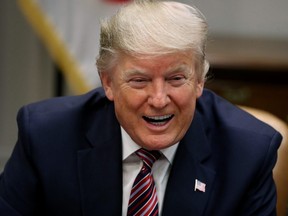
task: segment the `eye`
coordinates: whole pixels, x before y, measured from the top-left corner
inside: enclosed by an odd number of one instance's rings
[[[185,78],[184,76],[175,76],[170,79],[177,81],[178,81]]]
[[[176,87],[179,86],[183,85],[186,81],[187,80],[186,76],[182,75],[175,75],[170,77],[169,76],[168,81],[171,85]]]
[[[136,78],[131,78],[128,82],[131,87],[134,88],[144,88],[147,84],[149,80],[145,78],[139,77],[134,77]]]

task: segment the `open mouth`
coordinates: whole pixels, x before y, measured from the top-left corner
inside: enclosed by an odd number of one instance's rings
[[[147,122],[154,125],[159,126],[163,125],[170,121],[170,120],[175,116],[171,114],[171,115],[155,116],[143,116],[143,119]]]

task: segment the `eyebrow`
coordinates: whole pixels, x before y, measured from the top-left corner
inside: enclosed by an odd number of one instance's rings
[[[169,70],[165,71],[165,74],[168,75],[174,73],[178,71],[181,71],[188,75],[190,75],[192,73],[192,69],[185,64],[181,64],[179,65],[174,66],[170,68],[167,69]],[[125,72],[125,77],[127,77],[135,75],[147,75],[147,72],[145,68],[143,69],[139,69],[140,68],[136,69],[129,69],[126,71]]]
[[[130,77],[137,75],[145,76],[146,75],[145,70],[139,69],[129,69],[124,72],[126,73],[122,73],[122,79],[127,81],[129,78]]]
[[[186,72],[184,73],[190,74],[192,70],[191,70],[190,66],[189,68],[186,64],[180,64],[182,65],[177,65],[168,69],[167,73],[169,74],[172,73],[179,71]]]
[[[125,73],[127,76],[139,74],[143,74],[143,76],[146,72],[145,69],[130,69],[126,71],[125,72]]]

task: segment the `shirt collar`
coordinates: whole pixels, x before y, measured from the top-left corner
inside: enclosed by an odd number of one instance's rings
[[[123,161],[136,151],[142,147],[138,145],[131,139],[131,138],[125,130],[121,127],[122,143],[122,147],[123,151],[122,160]],[[167,148],[163,149],[160,150],[169,162],[171,164],[172,164],[179,142]]]

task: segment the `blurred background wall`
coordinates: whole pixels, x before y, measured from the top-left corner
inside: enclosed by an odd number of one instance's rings
[[[17,137],[16,117],[17,111],[22,105],[54,96],[56,83],[55,64],[52,60],[46,49],[24,17],[19,9],[15,0],[1,0],[0,5],[0,170],[2,170],[4,164],[8,158],[16,141]],[[288,0],[243,0],[239,1],[223,0],[196,0],[194,1],[186,0],[181,1],[191,4],[195,4],[206,15],[210,28],[210,36],[235,36],[259,38],[267,38],[270,40],[288,40],[288,13],[287,15],[288,4]]]
[[[191,2],[199,8],[206,17],[208,21],[210,31],[212,35],[229,35],[251,37],[260,37],[277,39],[278,38],[287,39],[288,35],[288,14],[287,16],[288,1],[284,0],[243,0],[239,1],[219,0],[197,0],[193,1],[189,0],[184,0],[181,2],[191,3]]]
[[[54,74],[53,69],[53,63],[46,50],[32,30],[30,26],[19,11],[15,0],[1,0],[0,5],[0,169],[2,170],[3,166],[11,152],[12,148],[17,140],[16,116],[17,110],[24,104],[53,96],[54,82],[53,78]]]

